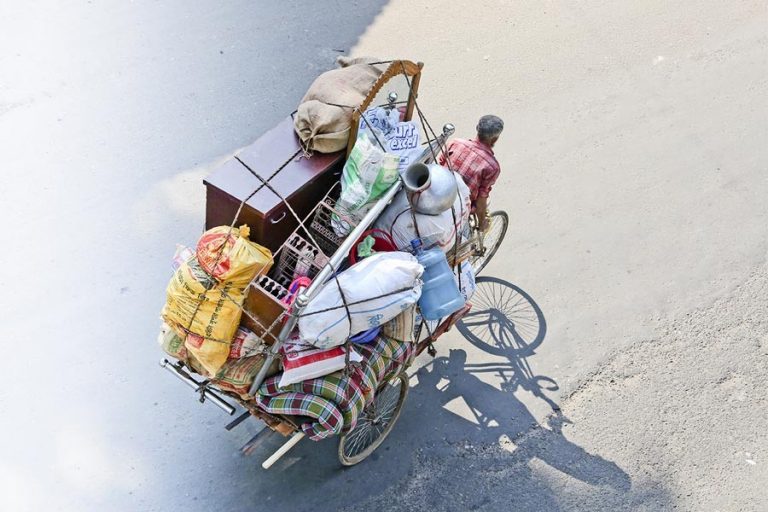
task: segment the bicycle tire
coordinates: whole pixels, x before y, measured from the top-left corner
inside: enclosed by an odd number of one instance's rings
[[[488,216],[491,225],[486,233],[481,235],[482,244],[484,247],[482,254],[470,258],[470,262],[477,277],[496,253],[506,234],[509,222],[507,213],[503,211],[493,211]]]
[[[367,406],[354,428],[340,438],[338,450],[338,457],[341,464],[345,466],[352,466],[361,462],[375,451],[383,442],[394,426],[401,413],[403,404],[408,393],[409,385],[408,376],[404,373],[400,373],[379,389],[373,399],[372,403]],[[376,416],[385,416],[389,414],[381,430],[377,428]],[[395,402],[389,403],[390,396],[396,398]],[[368,415],[369,406],[373,408],[373,413]],[[382,406],[383,410],[376,411],[376,406]],[[396,382],[399,389],[389,390],[396,387],[392,382]]]

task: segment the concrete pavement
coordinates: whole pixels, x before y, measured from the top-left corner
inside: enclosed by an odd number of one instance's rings
[[[768,177],[768,103],[762,93],[768,83],[768,16],[761,2],[678,4],[651,1],[632,4],[580,3],[512,3],[489,1],[466,6],[390,2],[354,50],[360,54],[405,53],[426,61],[421,104],[440,121],[450,120],[467,136],[479,114],[498,113],[509,126],[496,150],[504,171],[492,199],[513,219],[508,239],[488,271],[524,288],[540,306],[547,323],[546,340],[523,363],[560,386],[552,392],[518,384],[511,399],[499,373],[478,371],[491,360],[522,370],[521,358],[493,358],[456,338],[451,348],[469,351],[467,398],[485,390],[484,407],[470,397],[463,416],[479,418],[479,433],[456,445],[448,439],[414,458],[418,476],[371,500],[371,506],[397,502],[396,510],[422,505],[442,510],[763,510],[766,504],[764,464],[758,460],[768,444],[765,409],[764,294]],[[409,15],[427,44],[385,37],[390,21]],[[542,425],[515,439],[521,414],[531,413]],[[487,427],[486,413],[502,427]],[[555,412],[542,393],[563,408]],[[437,87],[427,86],[436,75]]]

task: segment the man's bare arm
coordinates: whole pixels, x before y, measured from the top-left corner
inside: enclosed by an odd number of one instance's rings
[[[480,229],[483,231],[487,230],[489,226],[489,222],[487,214],[488,201],[488,197],[478,197],[475,202],[475,212],[477,216],[479,224]]]

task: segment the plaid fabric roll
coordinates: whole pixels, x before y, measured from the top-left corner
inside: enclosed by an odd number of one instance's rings
[[[346,433],[356,424],[358,416],[363,409],[367,400],[375,386],[362,372],[354,372],[347,377],[340,371],[326,376],[305,381],[287,386],[282,388],[278,387],[279,377],[274,377],[266,380],[259,392],[259,397],[280,397],[287,393],[291,393],[309,397],[316,396],[329,401],[343,418],[342,428],[338,433]],[[314,417],[316,416],[305,411],[300,415]]]
[[[414,347],[412,343],[399,341],[385,336],[381,336],[374,342],[367,345],[357,346],[356,349],[364,359],[363,364],[364,371],[377,385],[381,382],[392,377],[411,364],[414,353]]]
[[[266,379],[255,398],[258,405],[269,413],[308,417],[313,420],[301,424],[301,428],[311,440],[317,440],[349,432],[355,425],[360,414],[371,399],[379,383],[394,376],[411,363],[414,352],[413,343],[405,343],[383,336],[368,345],[357,345],[356,349],[363,357],[363,363],[347,376],[341,371],[323,377],[312,379],[280,388],[278,385],[280,374]]]
[[[256,400],[260,407],[271,414],[280,414],[312,417],[315,421],[302,424],[301,428],[310,439],[317,441],[336,434],[340,434],[344,424],[343,417],[337,407],[330,401],[318,396],[299,393],[283,393],[278,396],[270,397],[257,396]]]

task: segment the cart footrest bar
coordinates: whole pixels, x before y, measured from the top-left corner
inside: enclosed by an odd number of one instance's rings
[[[174,364],[164,358],[160,360],[160,366],[168,371],[197,392],[201,391],[202,383],[197,381],[193,378],[179,365]],[[229,415],[233,415],[237,409],[212,390],[205,388],[202,392],[204,397],[213,403]]]
[[[225,428],[228,432],[232,430],[252,415],[249,411],[246,411],[225,426]]]

